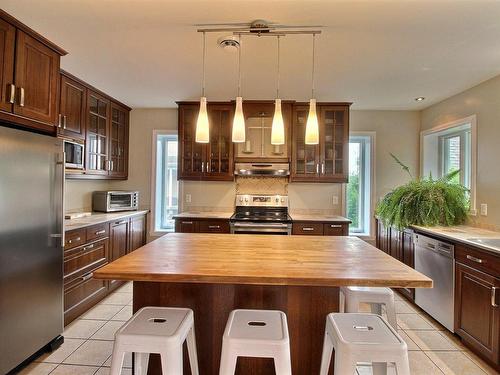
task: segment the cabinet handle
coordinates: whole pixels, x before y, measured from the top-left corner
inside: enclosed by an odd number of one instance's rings
[[[338,224],[331,224],[330,227],[333,228],[342,228],[342,225]]]
[[[82,281],[86,281],[92,278],[93,277],[93,273],[89,273],[89,274],[82,276]]]
[[[220,229],[220,225],[209,225],[208,228],[211,229]]]
[[[201,165],[202,167],[202,173],[204,173],[204,165],[203,161]]]
[[[106,230],[99,230],[101,231],[97,231],[96,230],[95,235],[99,235],[107,233],[106,232]]]
[[[183,221],[180,223],[188,225],[192,225],[194,223],[191,221]]]
[[[15,102],[15,85],[11,84],[9,84],[10,87],[9,98],[8,102],[11,104],[14,104]]]
[[[209,162],[207,160],[206,165],[206,172],[208,173],[210,170],[209,166]]]
[[[82,238],[78,237],[74,239],[70,239],[68,240],[68,244],[72,244],[73,242],[73,240],[79,242],[81,239]]]
[[[319,174],[319,163],[317,163],[316,166],[316,174]]]
[[[66,129],[67,120],[67,116],[65,114],[63,117],[63,129]]]
[[[467,255],[466,258],[477,263],[483,263],[484,261],[482,259],[469,255]]]
[[[58,127],[61,128],[62,126],[62,116],[60,113],[58,116]]]
[[[323,171],[320,173],[325,174],[325,164],[323,161],[321,169]]]
[[[20,107],[24,107],[25,105],[25,91],[23,87],[21,87],[20,90],[20,100],[19,105]]]
[[[92,245],[89,245],[83,248],[84,251],[86,251],[94,248],[94,244],[90,244]]]
[[[314,228],[310,227],[303,227],[302,230],[305,231],[314,231]]]
[[[491,294],[491,305],[492,307],[496,307],[500,306],[496,303],[496,290],[500,288],[496,287],[492,287]]]
[[[118,225],[123,224],[127,222],[126,220],[121,220],[123,221],[118,221],[113,224]]]

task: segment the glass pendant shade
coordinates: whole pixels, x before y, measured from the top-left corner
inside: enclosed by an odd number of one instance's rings
[[[207,109],[207,102],[206,97],[201,97],[200,102],[200,107],[196,125],[195,140],[198,143],[209,143],[209,123]]]
[[[245,142],[245,122],[242,105],[242,97],[236,97],[236,108],[234,117],[233,121],[232,134],[232,142],[237,143],[241,143]]]
[[[284,123],[281,108],[281,99],[275,99],[275,111],[272,124],[271,135],[271,145],[281,145],[285,144],[285,136]]]
[[[310,103],[309,112],[306,125],[305,138],[305,144],[309,144],[313,145],[315,144],[319,144],[319,125],[316,110],[316,99],[310,99]]]

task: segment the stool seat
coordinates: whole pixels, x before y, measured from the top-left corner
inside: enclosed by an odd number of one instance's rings
[[[286,315],[282,311],[268,310],[233,310],[228,319],[223,337],[223,342],[219,375],[233,375],[235,371],[237,358],[240,357],[273,358],[277,375],[291,375],[291,365],[289,339]]]
[[[198,365],[194,329],[194,315],[192,309],[182,308],[154,307],[144,307],[138,311],[115,333],[115,337],[110,374],[119,375],[123,364],[124,354],[128,352],[136,353],[136,374],[143,375],[147,373],[149,354],[154,353],[160,354],[163,375],[180,375],[183,371],[182,347],[185,340],[187,342],[190,365],[192,374],[198,375]]]
[[[375,314],[382,315],[382,306],[385,305],[387,317],[390,324],[397,330],[397,323],[394,298],[394,293],[390,288],[384,287],[368,287],[349,286],[340,288],[341,296],[341,304],[345,306],[341,311],[352,313],[359,312],[359,303],[366,303],[371,304],[371,312]],[[342,296],[345,300],[342,301]]]
[[[327,316],[320,375],[328,375],[332,353],[335,349],[335,374],[350,375],[355,373],[357,362],[373,362],[373,374],[385,374],[387,370],[387,363],[395,363],[398,375],[410,375],[407,346],[405,342],[391,325],[379,315],[375,314],[347,313],[332,313]]]

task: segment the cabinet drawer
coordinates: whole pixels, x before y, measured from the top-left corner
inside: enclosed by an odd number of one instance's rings
[[[339,223],[326,223],[323,225],[323,229],[324,235],[329,236],[347,236],[348,234],[348,226],[347,224]]]
[[[474,248],[466,247],[462,245],[456,245],[455,250],[455,257],[456,261],[487,273],[495,277],[500,277],[500,257],[496,256],[485,251]]]
[[[81,228],[83,229],[78,229],[70,231],[65,232],[65,249],[69,249],[85,244],[86,240],[86,232],[85,228]]]
[[[199,232],[202,233],[230,233],[229,222],[227,221],[219,220],[221,221],[217,221],[213,220],[215,221],[199,221],[198,228]]]
[[[102,223],[104,224],[100,224],[89,227],[86,230],[86,237],[88,242],[98,239],[108,237],[109,235],[109,223]]]
[[[66,323],[72,320],[93,305],[98,300],[107,294],[107,281],[90,278],[74,284],[71,288],[65,289],[64,296],[64,310]]]
[[[175,222],[175,232],[182,233],[194,233],[198,232],[198,223],[196,220],[190,219],[176,219]]]
[[[297,222],[292,224],[292,234],[295,235],[323,235],[323,223],[303,222]]]
[[[65,252],[64,261],[64,281],[65,285],[76,279],[85,278],[85,275],[107,263],[108,255],[108,240],[102,240],[97,242],[91,243],[77,248],[71,249]]]

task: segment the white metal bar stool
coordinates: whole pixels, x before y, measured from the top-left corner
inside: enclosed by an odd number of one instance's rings
[[[194,328],[194,315],[192,309],[182,308],[150,307],[144,307],[138,311],[116,332],[111,365],[110,375],[120,375],[125,353],[129,352],[136,353],[135,358],[136,374],[143,375],[147,373],[149,357],[150,353],[160,354],[163,375],[179,375],[183,373],[183,364],[182,345],[186,339],[187,344],[191,371],[193,375],[198,375],[198,364]]]
[[[274,359],[275,370],[277,375],[291,375],[291,364],[289,339],[286,315],[282,311],[266,310],[233,310],[230,315],[224,332],[220,368],[219,375],[233,375],[235,371],[238,357],[247,357],[270,358]]]
[[[384,319],[380,316],[375,314],[347,313],[332,313],[327,316],[321,365],[320,375],[327,375],[331,360],[332,350],[335,350],[334,374],[351,375],[356,372],[356,364],[360,362],[373,362],[373,374],[381,374],[386,373],[386,363],[395,363],[397,375],[410,375],[407,346],[403,339],[399,336],[396,330]]]
[[[393,328],[397,330],[397,324],[394,297],[394,293],[390,288],[382,287],[362,287],[351,286],[347,287],[341,287],[340,290],[341,294],[344,298],[344,312],[353,313],[359,312],[359,303],[367,303],[371,305],[371,312],[375,314],[382,315],[382,305],[385,305],[385,308],[388,322],[392,325]]]

